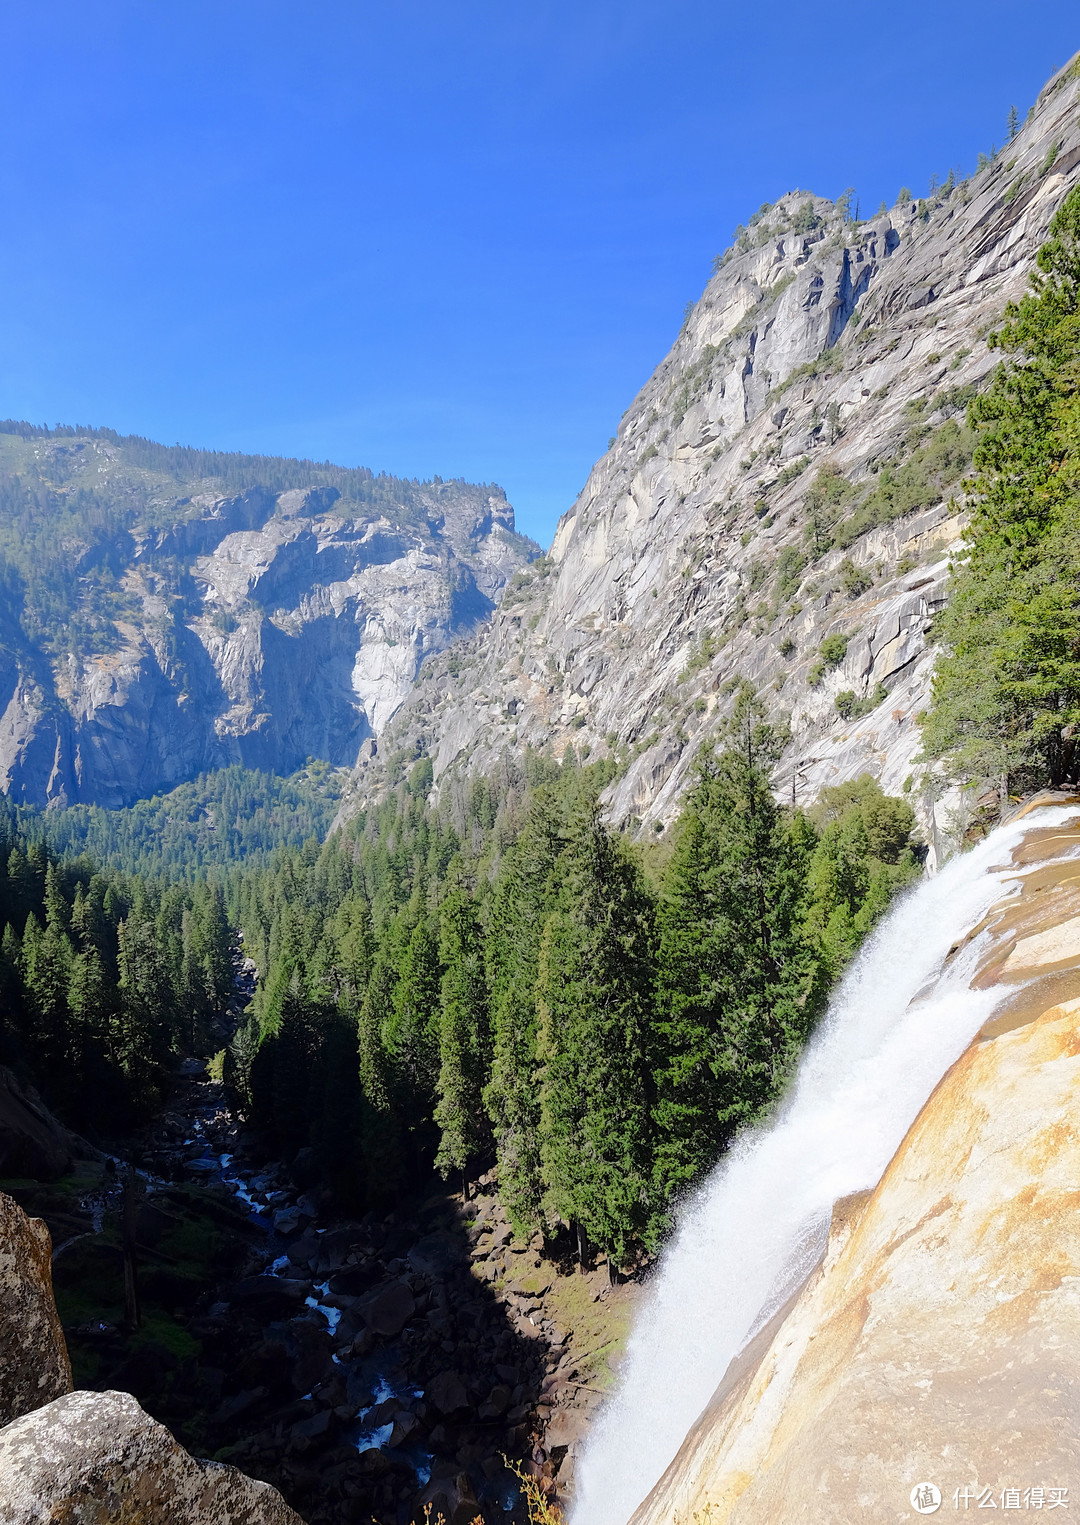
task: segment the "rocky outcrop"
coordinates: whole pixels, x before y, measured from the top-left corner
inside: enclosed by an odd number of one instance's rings
[[[195,1460],[125,1392],[76,1392],[60,1398],[0,1429],[0,1489],[5,1525],[52,1525],[58,1521],[93,1521],[95,1525],[303,1525],[274,1489],[222,1464]]]
[[[56,1120],[32,1089],[20,1082],[12,1070],[0,1065],[0,1178],[29,1177],[40,1180],[53,1180],[63,1175],[70,1167],[76,1142],[72,1135]]]
[[[51,1274],[51,1238],[42,1220],[28,1217],[11,1198],[0,1192],[0,1515],[5,1525],[53,1525],[59,1521],[93,1521],[95,1525],[304,1525],[274,1489],[229,1467],[194,1459],[125,1392],[72,1392],[71,1367],[53,1296]]]
[[[899,1521],[913,1517],[912,1491],[927,1484],[918,1512],[930,1512],[936,1492],[943,1509],[1069,1507],[1080,1454],[1075,1418],[1080,1397],[1080,1192],[1080,1136],[1074,1110],[1080,1075],[1080,906],[1075,875],[1080,823],[1032,831],[1013,857],[1023,892],[1000,905],[977,932],[989,931],[989,946],[974,981],[1003,990],[997,1012],[933,1092],[875,1190],[837,1204],[827,1252],[803,1289],[738,1357],[665,1475],[633,1517],[634,1525],[664,1525],[697,1518],[721,1525]]]
[[[51,1237],[42,1220],[28,1217],[11,1198],[0,1192],[0,1427],[71,1391],[71,1368],[53,1297],[51,1274]]]
[[[1080,174],[1078,75],[1072,66],[1048,84],[1016,140],[970,179],[853,224],[832,204],[797,191],[762,213],[723,260],[662,363],[625,413],[613,442],[558,528],[549,558],[504,600],[489,629],[451,663],[435,661],[392,728],[391,744],[423,745],[434,759],[437,778],[490,768],[499,754],[530,745],[616,753],[624,769],[608,793],[609,814],[617,822],[661,830],[674,816],[697,748],[718,732],[739,677],[754,683],[776,715],[790,716],[794,739],[778,778],[785,797],[812,800],[822,786],[869,772],[896,793],[911,776],[933,657],[925,637],[945,596],[948,557],[963,529],[961,493],[964,403],[997,364],[984,340],[1008,301],[1020,295],[1052,215]],[[821,641],[834,633],[848,639],[842,661],[820,670]],[[377,767],[364,763],[354,782],[357,803],[378,784]],[[879,495],[863,520],[851,517],[873,490]]]
[[[73,529],[44,573],[49,600],[57,580],[70,584],[60,601],[78,602],[71,588],[89,585],[98,611],[66,641],[56,639],[58,617],[31,598],[21,616],[9,588],[0,599],[0,787],[17,801],[39,805],[84,802],[120,807],[230,762],[287,775],[312,756],[350,767],[365,739],[377,738],[412,687],[423,662],[490,615],[508,579],[539,549],[514,531],[514,513],[500,489],[453,482],[350,481],[362,473],[340,473],[345,490],[322,484],[276,492],[256,486],[226,495],[205,481],[182,483],[140,465],[144,445],[101,433],[81,438],[0,433],[0,469],[15,487],[50,497],[58,514],[75,502]],[[240,476],[246,457],[222,458]],[[295,476],[311,463],[285,462]],[[106,535],[101,521],[122,526]]]

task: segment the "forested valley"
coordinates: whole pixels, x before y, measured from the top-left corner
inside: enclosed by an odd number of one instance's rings
[[[209,1019],[227,1001],[233,973],[230,943],[237,938],[260,972],[250,1016],[218,1058],[239,1110],[264,1135],[268,1153],[286,1160],[313,1149],[320,1178],[351,1208],[387,1207],[438,1172],[460,1184],[497,1164],[501,1197],[520,1232],[572,1233],[627,1266],[662,1240],[674,1198],[711,1166],[735,1132],[777,1096],[834,980],[895,891],[919,873],[911,810],[867,780],[828,792],[810,814],[777,805],[768,781],[781,741],[749,691],[741,696],[723,749],[705,758],[671,842],[638,849],[604,824],[597,799],[613,765],[529,754],[492,778],[456,783],[431,806],[432,763],[420,757],[388,797],[325,841],[280,848],[265,867],[191,866],[186,882],[93,869],[84,858],[57,862],[38,841],[26,846],[9,811],[3,902],[4,1061],[25,1072],[72,1124],[103,1135],[152,1111],[176,1055],[214,1053]]]

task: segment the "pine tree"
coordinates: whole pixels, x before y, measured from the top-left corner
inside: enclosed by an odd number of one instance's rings
[[[578,807],[570,841],[562,862],[564,883],[559,906],[545,926],[538,971],[540,1095],[539,1138],[547,1214],[578,1226],[620,1264],[626,1260],[632,1241],[648,1236],[650,1225],[650,1056],[653,1004],[653,911],[635,863],[602,823],[595,802],[583,800]]]
[[[769,773],[782,740],[763,720],[759,703],[745,690],[739,695],[722,754],[703,757],[683,814],[660,905],[662,1041],[657,1117],[659,1186],[665,1193],[699,1177],[716,1159],[738,1128],[750,1121],[777,1092],[812,1018],[813,967],[801,935],[802,885],[806,868],[806,842],[791,832],[770,790]]]
[[[441,981],[439,1034],[440,1058],[434,1119],[441,1132],[436,1164],[445,1177],[454,1169],[463,1175],[486,1147],[490,1136],[483,1110],[482,1097],[489,1048],[487,994],[482,941],[475,904],[467,889],[458,884],[444,899],[440,913],[439,958],[444,970]]]
[[[438,1033],[440,972],[435,934],[427,916],[421,916],[413,929],[400,964],[390,1018],[384,1030],[384,1041],[401,1074],[406,1077],[418,1104],[429,1104],[434,1094],[438,1067]]]
[[[989,340],[1011,358],[999,368],[989,389],[970,404],[969,417],[980,436],[975,455],[974,500],[966,559],[954,566],[948,605],[936,629],[946,648],[937,668],[924,737],[927,754],[944,758],[955,777],[1001,781],[1003,791],[1060,782],[1074,773],[1080,711],[1080,191],[1071,191],[1052,221],[1048,240],[1039,251],[1029,294],[1006,309],[1004,327]]]
[[[389,1057],[382,1033],[392,1017],[397,977],[388,950],[379,949],[365,991],[358,1019],[358,1070],[363,1092],[376,1112],[390,1112],[392,1085],[389,1073]]]
[[[33,914],[28,917],[22,941],[22,972],[32,1024],[30,1039],[47,1071],[58,1073],[68,1058],[69,1036],[69,1016],[67,994],[71,950],[66,938],[52,925],[42,929]]]
[[[383,1038],[383,1029],[392,1019],[396,973],[389,949],[378,949],[360,1008],[357,1026],[358,1077],[362,1094],[358,1110],[358,1151],[361,1163],[361,1186],[364,1199],[376,1207],[395,1198],[408,1171],[400,1105],[400,1091]]]
[[[518,1229],[534,1228],[541,1220],[543,1192],[539,1135],[539,1102],[536,1043],[537,1015],[536,989],[542,929],[556,902],[555,868],[565,842],[552,794],[542,789],[533,794],[523,831],[506,855],[493,891],[488,932],[489,987],[491,991],[493,1052],[491,1076],[484,1090],[484,1102],[493,1128],[498,1162],[500,1197]]]

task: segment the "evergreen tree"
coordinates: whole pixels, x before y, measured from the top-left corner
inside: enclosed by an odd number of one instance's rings
[[[1039,252],[1029,294],[1006,309],[1004,327],[989,341],[1011,357],[998,369],[990,389],[971,403],[968,416],[979,434],[972,487],[976,503],[967,537],[968,556],[953,569],[949,603],[936,628],[946,648],[938,665],[924,737],[927,754],[944,757],[954,776],[1001,781],[1002,789],[1060,783],[1075,772],[1075,733],[1080,720],[1080,191],[1073,190],[1052,219],[1049,238]]]
[[[543,788],[533,795],[524,829],[505,857],[493,891],[488,932],[489,976],[492,1004],[493,1055],[491,1075],[484,1091],[484,1102],[493,1127],[499,1171],[500,1195],[514,1224],[523,1229],[540,1223],[543,1194],[539,1133],[539,1099],[536,1044],[537,1013],[536,992],[541,931],[556,902],[555,868],[564,844],[555,801]]]
[[[390,1023],[394,1007],[394,995],[397,979],[392,960],[385,950],[380,949],[367,984],[358,1019],[358,1069],[363,1092],[376,1112],[389,1112],[391,1101],[391,1082],[389,1072],[389,1058],[383,1036],[384,1028]]]
[[[763,721],[760,704],[745,690],[739,695],[722,754],[703,757],[683,814],[660,905],[662,1040],[656,1177],[665,1193],[699,1177],[715,1160],[738,1128],[751,1120],[777,1092],[812,1017],[813,968],[801,935],[802,893],[807,861],[806,840],[791,831],[770,790],[769,773],[782,739]]]
[[[626,1260],[631,1242],[647,1234],[650,1217],[650,1072],[654,956],[652,908],[633,859],[603,826],[595,802],[581,802],[562,864],[564,882],[559,906],[545,926],[538,971],[540,1095],[539,1139],[547,1214],[575,1225],[619,1262]]]
[[[439,956],[444,972],[441,979],[439,1035],[440,1059],[434,1119],[441,1132],[436,1164],[445,1177],[454,1169],[463,1175],[486,1147],[490,1136],[483,1110],[482,1095],[489,1047],[486,980],[481,935],[475,904],[467,890],[460,884],[449,893],[441,906]]]
[[[28,917],[22,941],[22,971],[32,1023],[30,1039],[48,1070],[57,1071],[66,1063],[68,1056],[68,1027],[69,1017],[67,996],[71,947],[54,922],[43,930],[33,914]]]
[[[434,1095],[438,1066],[438,1035],[440,971],[435,933],[427,917],[421,915],[410,936],[400,966],[390,1017],[384,1029],[384,1042],[399,1071],[406,1080],[419,1107],[429,1106]]]

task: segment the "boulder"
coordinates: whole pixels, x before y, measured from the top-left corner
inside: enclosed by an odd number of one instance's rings
[[[414,1436],[419,1428],[419,1421],[416,1415],[404,1409],[395,1417],[392,1432],[387,1442],[387,1447],[392,1450],[405,1444],[410,1438]]]
[[[26,1177],[42,1180],[55,1180],[70,1170],[73,1156],[71,1135],[58,1123],[31,1088],[23,1086],[9,1068],[0,1065],[0,1177],[8,1179]]]
[[[303,1303],[311,1291],[310,1283],[267,1274],[244,1278],[229,1289],[234,1303],[254,1304],[265,1310],[291,1308]]]
[[[274,1212],[272,1221],[274,1232],[283,1237],[290,1237],[298,1232],[306,1216],[297,1205],[280,1208]]]
[[[337,1229],[333,1229],[317,1237],[315,1252],[317,1274],[321,1277],[340,1271],[353,1248],[357,1231],[351,1227]],[[306,1213],[306,1208],[297,1203],[297,1212]],[[370,1279],[364,1289],[370,1285]]]
[[[148,1416],[130,1394],[78,1392],[58,1398],[0,1429],[0,1488],[4,1525],[56,1525],[60,1521],[90,1525],[304,1525],[271,1485],[253,1480],[231,1467],[192,1458],[163,1427]]]
[[[425,1390],[425,1398],[443,1415],[448,1416],[466,1407],[468,1403],[468,1395],[461,1377],[456,1371],[444,1371],[429,1382]]]
[[[383,1268],[376,1263],[350,1266],[329,1277],[329,1289],[332,1294],[339,1296],[356,1296],[370,1292],[380,1276],[384,1274]]]
[[[372,1445],[359,1451],[359,1466],[362,1472],[370,1477],[381,1476],[389,1470],[391,1464],[389,1459],[379,1447]]]
[[[468,1473],[460,1472],[451,1477],[433,1477],[419,1497],[416,1513],[418,1518],[422,1514],[436,1520],[441,1517],[448,1525],[470,1525],[481,1511]]]
[[[291,1426],[290,1435],[294,1440],[299,1439],[313,1440],[326,1436],[330,1430],[331,1422],[331,1413],[323,1408],[308,1418],[299,1421]]]
[[[357,1306],[367,1325],[376,1334],[391,1338],[402,1330],[415,1311],[415,1300],[409,1288],[400,1279],[386,1283],[361,1300]]]
[[[512,1397],[511,1389],[504,1384],[496,1384],[489,1392],[486,1402],[480,1409],[480,1418],[496,1418],[506,1412],[510,1405]]]
[[[71,1391],[71,1371],[66,1346],[54,1303],[51,1276],[51,1238],[43,1220],[28,1217],[11,1198],[0,1192],[0,1426],[8,1423]]]
[[[423,1237],[408,1251],[407,1260],[413,1271],[435,1277],[463,1261],[464,1255],[450,1235],[442,1231],[436,1231]]]

